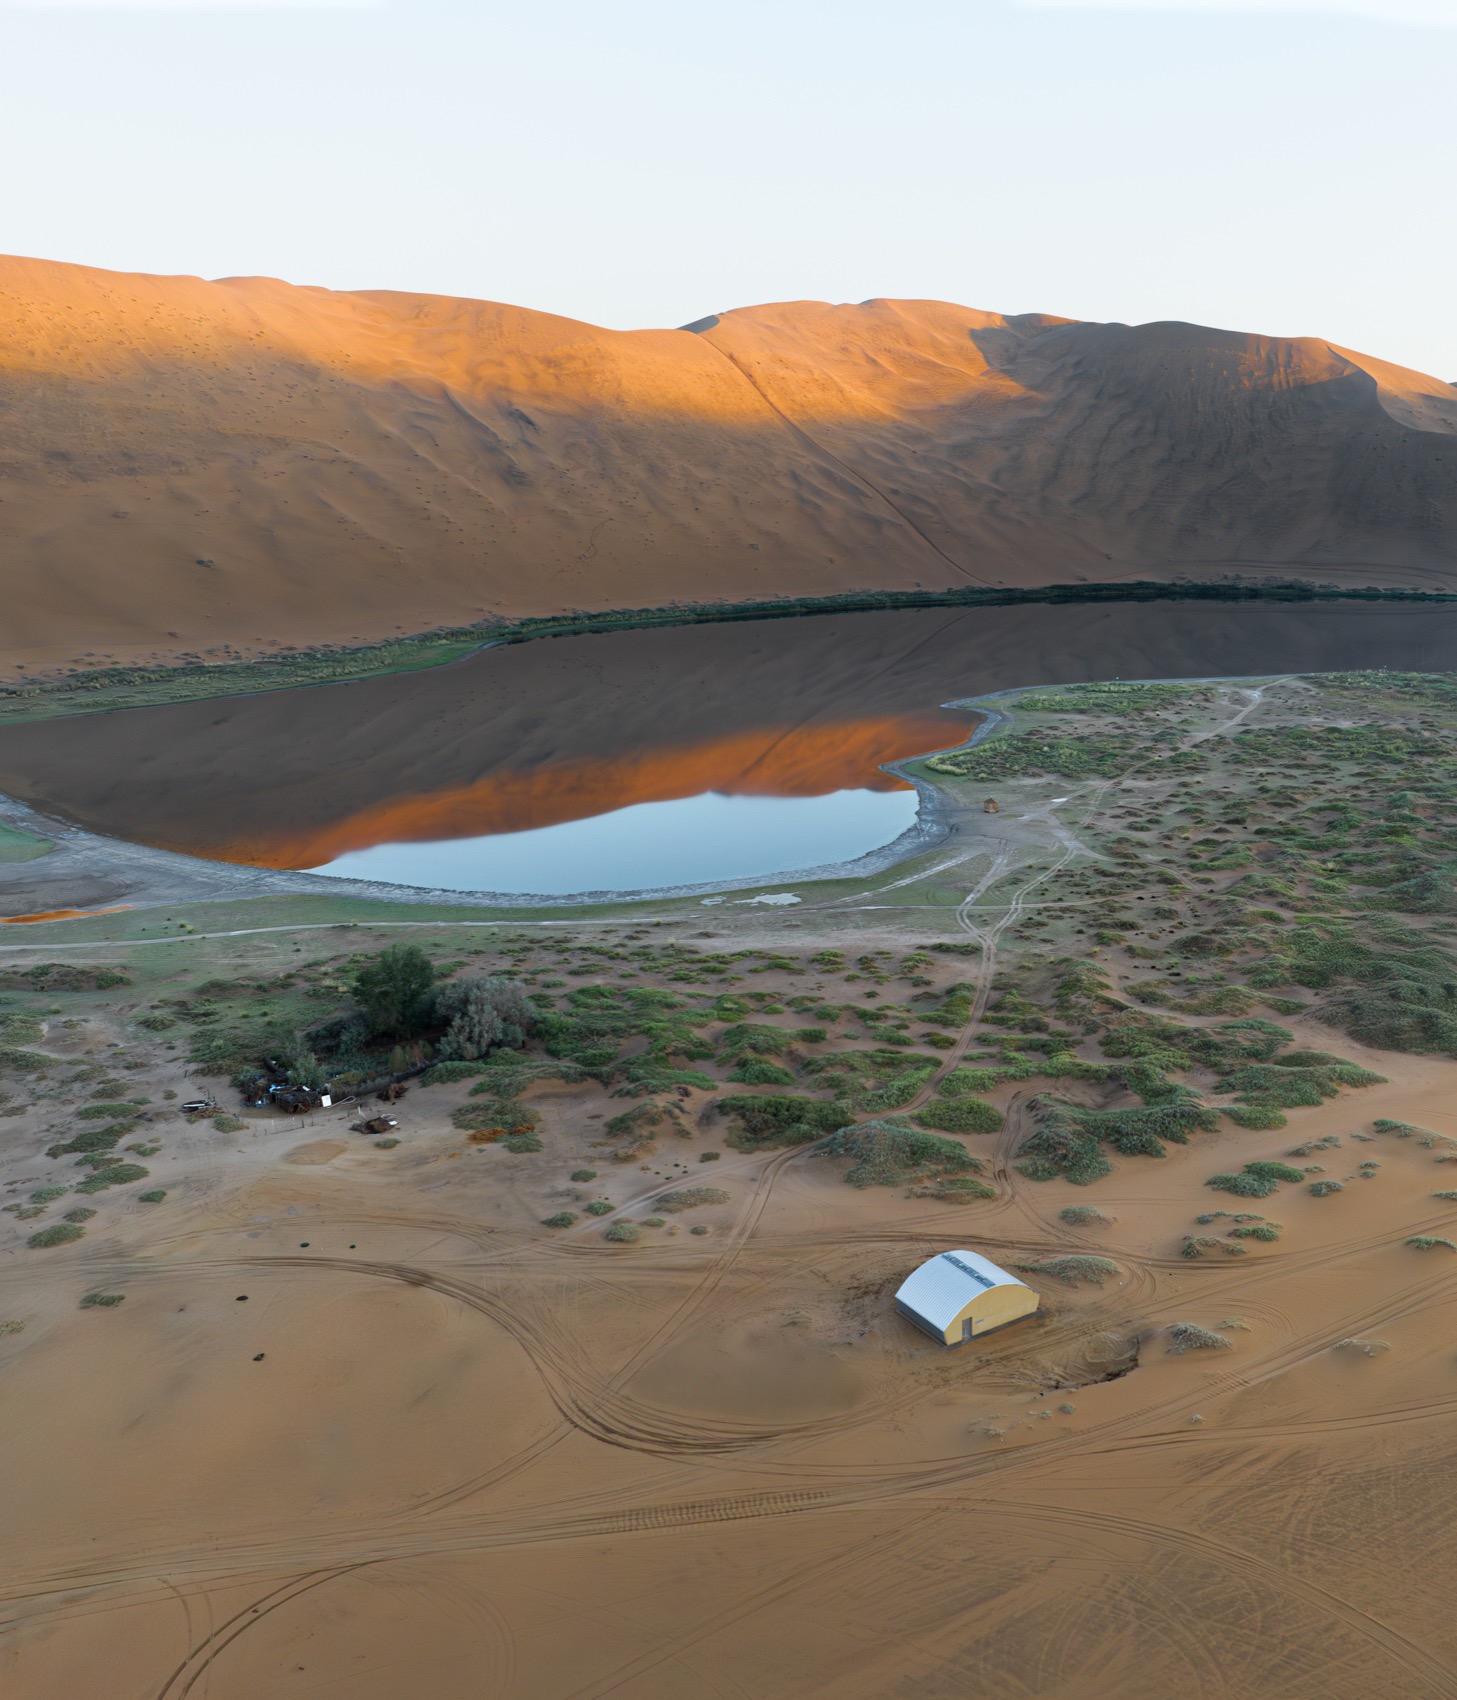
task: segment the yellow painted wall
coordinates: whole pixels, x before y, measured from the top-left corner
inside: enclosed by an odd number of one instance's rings
[[[1019,1283],[1015,1285],[998,1286],[981,1292],[960,1312],[945,1333],[947,1345],[959,1344],[964,1336],[963,1324],[968,1317],[973,1321],[973,1338],[1037,1311],[1040,1299],[1034,1290]]]

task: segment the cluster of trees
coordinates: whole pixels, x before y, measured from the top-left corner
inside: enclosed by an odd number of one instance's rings
[[[497,1048],[520,1048],[537,1026],[537,1014],[516,983],[496,976],[478,976],[437,984],[435,967],[419,946],[398,943],[359,965],[351,986],[357,1010],[337,1015],[272,1054],[291,1085],[318,1089],[329,1077],[387,1069],[396,1073],[430,1056],[444,1060],[477,1061]],[[379,1053],[388,1049],[388,1065]]]
[[[426,954],[415,945],[392,945],[359,968],[352,985],[355,998],[372,1034],[400,1041],[443,1029],[435,1051],[444,1060],[478,1060],[497,1047],[518,1048],[534,1026],[535,1013],[517,984],[496,976],[480,976],[436,985],[434,968]]]

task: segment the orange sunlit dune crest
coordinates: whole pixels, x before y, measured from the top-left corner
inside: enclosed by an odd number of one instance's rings
[[[424,842],[523,831],[593,816],[634,804],[683,798],[711,790],[732,795],[812,797],[850,788],[905,790],[906,783],[881,769],[885,762],[960,742],[968,730],[967,716],[942,711],[825,725],[748,732],[684,747],[661,747],[603,760],[574,759],[548,763],[532,770],[502,769],[470,784],[429,793],[400,793],[321,827],[298,830],[284,824],[260,826],[243,837],[211,842],[203,820],[187,841],[169,841],[165,847],[224,861],[281,869],[319,867],[347,853],[390,842]]]

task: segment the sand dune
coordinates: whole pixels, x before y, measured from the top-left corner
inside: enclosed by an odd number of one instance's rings
[[[1457,393],[1452,386],[1313,339],[1285,340],[1174,324],[1108,325],[986,313],[938,302],[794,303],[730,311],[683,329],[619,333],[502,304],[382,292],[333,292],[254,277],[208,281],[0,259],[0,487],[9,663],[26,665],[362,640],[496,615],[889,588],[1292,574],[1331,582],[1450,586],[1457,547]]]

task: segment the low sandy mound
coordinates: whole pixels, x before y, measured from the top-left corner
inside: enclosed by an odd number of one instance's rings
[[[1283,341],[1174,325],[1099,325],[986,313],[938,302],[797,303],[727,312],[684,329],[621,333],[494,303],[383,292],[334,292],[251,277],[208,282],[0,259],[0,497],[6,518],[7,655],[28,665],[364,640],[492,615],[901,588],[1272,572],[1358,582],[1447,583],[1457,534],[1449,464],[1457,401],[1451,386],[1313,341]]]

